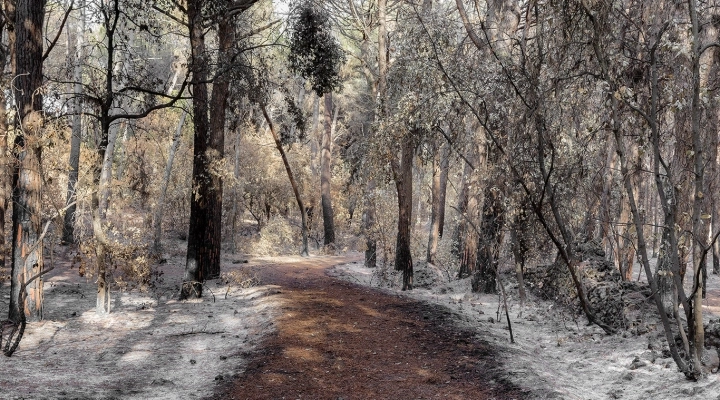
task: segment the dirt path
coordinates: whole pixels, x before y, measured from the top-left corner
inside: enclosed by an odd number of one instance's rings
[[[327,276],[325,271],[330,265],[349,261],[345,258],[323,257],[295,263],[269,265],[253,267],[263,283],[280,286],[281,312],[277,322],[277,332],[259,346],[261,350],[254,357],[243,374],[234,382],[219,387],[213,399],[421,399],[438,398],[461,399],[510,399],[526,397],[521,390],[497,378],[498,360],[490,346],[474,338],[474,334],[454,327],[452,314],[445,308],[422,303],[356,285]]]

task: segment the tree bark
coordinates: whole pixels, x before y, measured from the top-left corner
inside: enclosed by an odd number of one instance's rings
[[[371,178],[366,185],[367,192],[365,195],[365,201],[363,215],[363,233],[365,237],[366,244],[364,256],[364,265],[368,268],[375,268],[377,264],[377,242],[374,237],[373,229],[375,225],[375,205],[373,195],[375,191],[375,182],[374,178]]]
[[[483,202],[481,223],[480,227],[477,260],[477,268],[471,283],[474,292],[497,294],[497,284],[496,280],[497,274],[499,246],[502,239],[501,230],[503,223],[503,211],[501,203],[497,193],[493,193],[491,189],[486,188]]]
[[[471,166],[466,164],[464,181],[459,201],[465,201],[463,213],[461,213],[461,220],[464,229],[461,233],[461,241],[460,265],[458,275],[459,278],[464,278],[472,275],[477,271],[479,235],[479,228],[481,220],[481,211],[483,207],[483,199],[481,187],[482,181],[481,176],[484,171],[486,159],[486,146],[483,144],[473,146],[472,154],[471,156],[476,169]],[[481,144],[485,139],[481,139]]]
[[[431,190],[431,221],[427,247],[426,262],[430,264],[436,264],[436,255],[439,238],[440,224],[439,215],[441,206],[440,203],[440,185],[441,175],[440,171],[441,157],[437,141],[433,146],[434,155],[433,160],[433,172]]]
[[[450,164],[450,160],[451,148],[449,142],[444,142],[441,146],[440,178],[439,197],[438,222],[438,237],[441,238],[443,237],[445,221],[446,207],[446,199],[448,179]]]
[[[429,263],[436,264],[436,258],[438,243],[443,231],[445,208],[445,197],[447,186],[447,178],[449,167],[449,145],[444,141],[440,144],[435,144],[434,149],[435,153],[433,161],[433,173],[431,193],[431,221],[426,260]]]
[[[42,87],[43,28],[46,0],[23,0],[16,3],[14,21],[23,21],[14,24],[15,38],[15,61],[13,90],[17,109],[16,119],[18,128],[13,148],[14,166],[13,171],[12,258],[10,312],[10,319],[18,322],[23,311],[29,320],[42,319],[43,295],[42,289],[43,283],[42,277],[35,279],[26,289],[27,296],[24,304],[20,304],[20,288],[27,280],[43,272],[43,247],[41,239],[41,198],[42,188],[41,165],[41,139],[43,134],[42,93],[38,90]]]
[[[112,149],[117,139],[118,130],[111,130],[106,117],[101,129],[101,142],[98,147],[98,154],[102,164],[94,169],[93,178],[94,186],[98,189],[93,191],[91,198],[93,234],[96,240],[95,248],[98,277],[97,282],[96,313],[100,315],[110,314],[111,309],[111,300],[107,278],[107,267],[110,256],[110,242],[105,229],[105,216],[102,207],[102,194],[106,191],[112,177],[107,171],[111,169],[113,153],[107,149]]]
[[[202,284],[210,275],[211,271],[217,269],[213,264],[219,264],[219,238],[212,236],[214,231],[212,223],[214,211],[210,208],[213,196],[211,164],[213,158],[208,115],[208,61],[206,52],[201,0],[188,0],[187,9],[191,54],[193,109],[194,140],[191,206],[186,261],[181,298],[202,297]]]
[[[6,216],[11,195],[10,180],[12,173],[9,154],[8,140],[9,128],[7,121],[8,116],[6,106],[7,99],[4,91],[0,91],[0,268],[4,268],[6,264],[6,232],[5,228],[6,220]],[[0,70],[4,71],[11,58],[11,55],[14,50],[14,32],[10,28],[10,22],[5,19],[6,15],[0,12],[0,32],[7,31],[9,42],[7,49],[0,49]]]
[[[411,251],[411,234],[412,212],[412,197],[413,193],[412,188],[412,172],[414,153],[415,148],[412,139],[405,137],[401,150],[401,164],[398,166],[396,161],[393,162],[393,173],[395,178],[398,200],[398,230],[396,244],[395,265],[395,269],[403,272],[403,281],[402,290],[413,290],[413,265]]]
[[[75,243],[74,230],[76,208],[76,194],[78,178],[81,139],[82,131],[82,97],[84,92],[82,81],[82,61],[84,57],[85,8],[85,0],[79,0],[78,5],[79,19],[76,30],[76,39],[73,57],[73,107],[72,126],[68,167],[68,180],[66,201],[66,205],[70,204],[64,215],[63,234],[62,240],[66,243]]]
[[[707,200],[704,175],[705,171],[704,143],[700,127],[701,112],[700,93],[700,30],[696,8],[695,0],[688,0],[688,9],[691,21],[692,41],[692,76],[693,94],[691,104],[691,123],[693,158],[694,186],[692,216],[692,251],[694,268],[693,301],[694,323],[694,350],[696,354],[695,359],[702,359],[704,352],[704,331],[702,311],[702,301],[704,289],[704,275],[706,271],[705,241],[707,236],[707,224],[701,220],[703,211],[707,209]]]
[[[523,207],[523,209],[519,211],[519,216],[516,216],[515,225],[511,231],[511,243],[513,254],[515,267],[516,277],[518,281],[520,304],[523,305],[526,300],[526,294],[524,284],[524,278],[525,260],[527,249],[527,245],[520,232],[523,228],[521,225],[527,224],[527,218]]]
[[[226,112],[229,92],[230,77],[229,70],[233,55],[233,47],[235,43],[235,31],[232,20],[228,17],[221,17],[218,23],[219,55],[219,64],[225,71],[216,76],[213,82],[212,96],[210,103],[210,130],[209,155],[213,164],[219,163],[224,158]],[[210,224],[206,228],[206,235],[212,235],[213,241],[208,269],[208,278],[218,277],[220,273],[220,252],[222,231],[223,183],[220,175],[216,173],[211,173],[210,191],[208,195],[208,206],[211,213]]]
[[[8,143],[7,139],[9,131],[7,121],[6,98],[4,91],[0,91],[0,268],[4,268],[6,263],[6,232],[5,227],[7,211],[11,194],[9,177],[11,176],[10,160],[8,156]],[[0,68],[4,68],[3,64]]]
[[[333,251],[335,241],[334,216],[331,193],[331,151],[332,141],[333,121],[332,112],[333,106],[332,93],[326,93],[324,96],[324,119],[325,124],[322,138],[321,165],[321,203],[323,215],[324,237],[324,245],[328,250]]]

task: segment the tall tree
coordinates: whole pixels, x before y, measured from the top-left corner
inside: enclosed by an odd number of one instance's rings
[[[449,167],[450,149],[449,144],[444,140],[439,144],[434,141],[433,175],[432,179],[431,210],[431,225],[428,243],[426,261],[432,264],[436,264],[436,260],[437,248],[439,240],[442,236],[444,226],[445,204],[445,200]]]
[[[186,260],[184,281],[181,296],[186,297],[193,296],[202,297],[202,283],[211,276],[211,271],[219,268],[220,256],[220,237],[214,237],[215,229],[213,224],[221,221],[213,221],[213,211],[209,206],[215,196],[217,188],[212,188],[211,164],[215,157],[211,144],[208,113],[208,90],[207,86],[209,62],[205,44],[205,31],[202,10],[203,0],[187,0],[187,14],[191,53],[190,61],[193,114],[194,138],[191,206]]]
[[[12,227],[11,295],[9,318],[14,321],[19,321],[23,312],[31,319],[41,319],[43,302],[42,278],[35,279],[25,289],[26,293],[21,297],[21,289],[31,278],[40,274],[43,270],[43,247],[41,237],[41,199],[42,185],[41,166],[42,140],[44,125],[44,117],[42,113],[43,54],[45,5],[46,0],[19,0],[14,4],[10,1],[6,2],[6,12],[11,20],[15,35],[14,42],[13,94],[17,110],[15,123],[16,133],[13,148],[12,198],[13,202]]]
[[[324,244],[327,250],[332,251],[335,241],[334,214],[332,205],[331,186],[331,158],[332,148],[333,119],[332,115],[333,103],[332,93],[327,93],[324,97],[324,129],[321,142],[322,149],[321,152],[321,204],[323,215],[324,239]]]
[[[82,115],[83,93],[84,87],[82,83],[83,61],[85,57],[84,38],[86,26],[85,19],[85,0],[78,0],[78,16],[76,24],[76,37],[74,43],[69,43],[69,49],[72,59],[73,79],[72,90],[74,98],[72,104],[73,111],[70,150],[68,165],[68,180],[66,200],[67,209],[65,213],[62,240],[66,243],[75,243],[74,230],[76,207],[76,194],[78,178],[82,129]]]
[[[324,238],[324,245],[330,248],[334,246],[335,239],[334,216],[331,193],[331,153],[333,120],[332,115],[333,104],[332,97],[332,91],[340,87],[340,80],[339,71],[345,59],[344,54],[338,42],[332,35],[332,27],[328,12],[310,2],[305,2],[300,4],[292,19],[290,41],[290,51],[289,60],[291,69],[310,81],[312,87],[318,96],[325,96],[324,105],[325,124],[321,142],[321,203],[323,216]]]
[[[6,105],[7,101],[5,91],[0,91],[0,268],[4,268],[6,263],[6,232],[5,228],[6,216],[11,195],[10,184],[10,178],[12,174],[10,167],[10,157],[8,143],[9,130],[8,121],[8,117]],[[7,47],[0,45],[0,69],[3,73],[1,82],[4,86],[6,79],[4,72],[8,64],[14,64],[11,60],[11,56],[14,51],[14,30],[9,29],[10,25],[6,17],[12,14],[6,12],[9,1],[6,1],[0,5],[4,8],[0,14],[0,32],[7,32],[9,42]]]
[[[206,280],[220,275],[221,220],[222,204],[222,182],[220,177],[213,171],[213,167],[222,160],[224,149],[225,108],[227,103],[228,81],[224,76],[228,71],[229,64],[233,58],[231,51],[233,43],[234,18],[254,5],[257,0],[228,0],[215,3],[201,0],[188,0],[185,9],[189,34],[191,54],[190,62],[193,109],[194,139],[191,205],[185,273],[181,297],[202,296],[202,284]],[[219,23],[218,35],[220,40],[219,59],[221,67],[214,78],[213,98],[208,101],[208,82],[211,76],[211,62],[205,41],[206,29],[206,17],[211,21]],[[212,15],[204,15],[203,10],[215,10]],[[212,125],[209,118],[208,112],[213,112],[214,116]]]

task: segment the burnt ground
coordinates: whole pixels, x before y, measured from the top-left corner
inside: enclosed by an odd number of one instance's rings
[[[483,338],[455,325],[456,315],[443,306],[427,304],[326,276],[329,263],[309,260],[295,263],[253,266],[263,285],[277,285],[282,306],[276,324],[276,331],[258,346],[244,372],[233,380],[217,386],[213,399],[426,399],[437,398],[460,399],[517,399],[530,397],[528,393],[500,377],[502,366],[497,351]]]

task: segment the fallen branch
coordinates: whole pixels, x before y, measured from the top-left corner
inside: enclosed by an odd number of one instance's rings
[[[169,335],[169,336],[174,337],[186,336],[198,334],[210,334],[208,335],[227,333],[226,331],[208,331],[202,330],[200,331],[193,331],[174,334]]]

